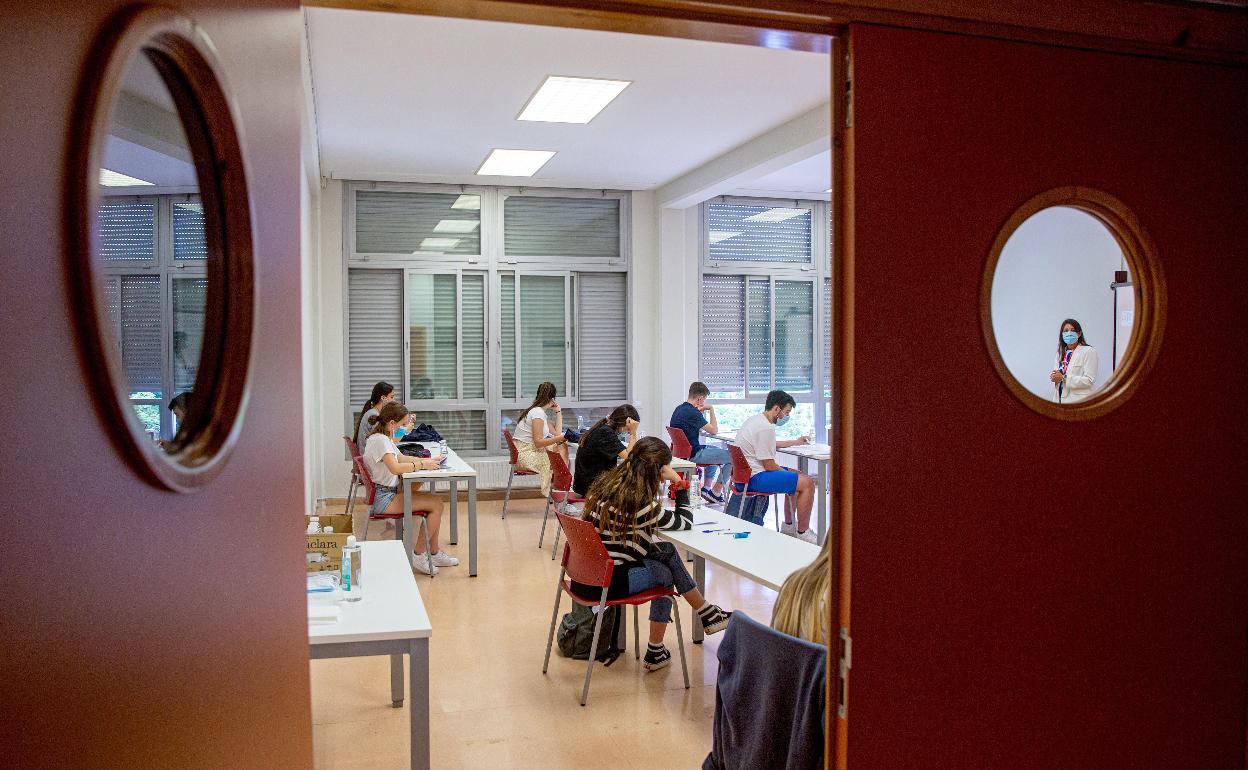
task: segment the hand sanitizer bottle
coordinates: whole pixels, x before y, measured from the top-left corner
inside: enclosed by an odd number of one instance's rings
[[[342,552],[341,567],[341,578],[340,582],[343,599],[347,601],[358,601],[362,598],[361,569],[361,548],[357,543],[354,535],[349,535]]]

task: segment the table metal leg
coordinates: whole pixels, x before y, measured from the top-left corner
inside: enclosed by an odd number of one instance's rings
[[[411,694],[409,700],[410,724],[410,767],[414,770],[427,770],[431,767],[428,638],[418,638],[411,641],[409,657],[409,689]]]
[[[413,525],[412,514],[411,483],[410,479],[403,477],[401,481],[403,505],[403,541],[406,554],[410,564],[414,561],[413,540],[415,529]]]
[[[457,517],[458,487],[458,481],[453,478],[449,480],[450,529],[450,544],[457,544],[458,540]]]
[[[829,484],[829,462],[818,461],[818,521],[817,525],[818,541],[820,545],[824,544],[827,534],[827,529],[829,525],[829,517],[828,513],[830,489]]]
[[[469,539],[469,576],[474,578],[477,574],[477,479],[473,477],[468,477],[468,517]]]
[[[694,561],[694,578],[704,598],[706,594],[706,574],[705,561],[704,557],[695,554]],[[704,634],[696,612],[693,612],[693,629],[692,640],[694,644],[702,644]]]
[[[403,657],[401,653],[390,654],[392,699],[392,706],[395,708],[401,708],[404,700],[404,678]]]

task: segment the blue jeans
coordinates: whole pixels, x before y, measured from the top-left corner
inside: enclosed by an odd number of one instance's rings
[[[731,457],[728,450],[718,447],[703,445],[691,459],[695,464],[713,466],[706,469],[706,487],[718,477],[725,483],[731,479],[732,468],[731,463]]]
[[[642,566],[631,569],[628,574],[628,591],[632,594],[658,587],[673,586],[680,595],[697,588],[697,584],[690,575],[675,547],[665,542],[656,544],[655,549],[641,560]],[[671,622],[671,610],[672,600],[669,596],[653,600],[650,604],[649,621],[654,622],[667,623]]]

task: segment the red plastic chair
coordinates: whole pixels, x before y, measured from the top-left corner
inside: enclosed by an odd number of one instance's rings
[[[607,594],[615,565],[591,522],[556,512],[560,527],[568,536],[563,556],[543,669],[543,674],[547,673],[562,594],[566,593],[574,603],[588,607],[597,607],[595,625],[580,704],[586,705],[597,645],[605,607],[621,605],[633,605],[634,612],[635,657],[640,659],[640,638],[637,606],[658,598],[673,597],[673,621],[676,625],[685,689],[690,688],[679,608],[679,594],[671,587],[658,587],[618,599],[608,600]],[[573,592],[570,581],[601,588],[601,595],[598,601],[585,599]]]
[[[502,432],[504,436],[509,450],[510,460],[510,470],[502,511],[501,518],[505,519],[507,507],[512,487],[513,480],[515,476],[533,476],[538,475],[537,472],[521,467],[519,463],[518,453],[513,436],[507,429],[503,429]]]
[[[746,498],[753,497],[762,497],[773,498],[773,494],[769,493],[749,491],[748,487],[752,476],[751,471],[743,451],[736,444],[729,444],[728,449],[732,462],[732,482],[729,497],[726,501],[725,510],[727,510],[727,503],[733,495],[741,495]],[[781,530],[780,519],[780,506],[776,505],[776,523],[777,531]],[[744,506],[744,499],[740,506]]]
[[[568,503],[577,503],[584,502],[584,498],[580,496],[572,490],[573,482],[573,475],[562,455],[558,451],[547,450],[552,472],[551,490],[546,503],[541,534],[539,538],[539,550],[542,546],[548,517],[553,502],[558,507],[558,511],[566,513]],[[560,537],[560,530],[556,529],[550,560],[555,559]]]
[[[352,515],[357,490],[362,487],[362,483],[354,462],[355,458],[361,457],[358,445],[350,437],[343,435],[343,439],[349,451],[349,455],[352,459],[351,477],[349,491],[346,504],[345,514]]]
[[[667,426],[666,429],[671,440],[671,449],[673,457],[688,460],[692,460],[692,447],[686,435],[683,430],[672,426]],[[705,469],[712,467],[720,467],[710,464],[695,464],[697,473],[701,478],[705,478]]]
[[[371,507],[375,499],[376,487],[367,468],[363,456],[357,455],[353,460],[356,475],[360,478],[367,493],[365,502],[370,511],[368,521],[375,520],[394,520],[396,529],[396,539],[402,540],[404,523],[404,516],[402,512],[388,513],[371,513]],[[419,521],[423,534],[426,553],[431,553],[427,517],[427,513],[414,511],[412,516]],[[367,540],[368,532],[367,521],[362,534],[361,541]],[[430,560],[428,573],[430,578],[434,578],[433,566]]]

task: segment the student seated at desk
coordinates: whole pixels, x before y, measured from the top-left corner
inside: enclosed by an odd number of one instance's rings
[[[541,479],[542,494],[549,497],[552,475],[552,471],[546,452],[549,448],[561,453],[566,463],[568,457],[567,440],[563,434],[561,407],[555,400],[556,388],[552,382],[543,382],[538,388],[533,403],[522,414],[516,426],[513,437],[520,463],[524,467],[538,473]],[[545,408],[550,408],[555,416],[553,430],[547,428]]]
[[[402,498],[399,494],[400,474],[422,470],[435,470],[440,467],[441,457],[435,456],[427,459],[407,456],[400,453],[395,442],[405,435],[409,411],[401,404],[391,401],[383,405],[377,415],[371,418],[373,423],[365,445],[364,458],[371,477],[377,487],[371,513],[402,513]],[[418,571],[435,574],[438,567],[458,565],[459,560],[439,549],[438,537],[443,505],[440,497],[427,493],[412,493],[412,512],[424,512],[429,530],[429,540],[432,556],[423,552],[423,539],[413,537],[416,556],[413,563]],[[413,483],[413,489],[419,489],[419,483]]]
[[[727,627],[731,614],[705,599],[687,570],[681,557],[670,543],[657,541],[654,534],[658,530],[684,530],[692,527],[688,489],[677,491],[676,509],[665,511],[657,497],[662,479],[681,483],[680,476],[669,467],[673,456],[666,444],[658,438],[647,437],[637,441],[622,463],[599,476],[589,490],[582,518],[594,525],[615,565],[607,595],[608,599],[620,598],[661,586],[673,586],[696,612],[705,634],[714,634]],[[663,597],[651,602],[649,642],[643,661],[645,670],[654,671],[670,665],[671,655],[663,643],[666,627],[671,619],[671,598]],[[601,589],[574,583],[573,587],[582,597],[597,600]]]
[[[625,404],[615,408],[609,416],[596,423],[580,437],[576,458],[573,491],[581,497],[586,496],[593,482],[603,473],[615,467],[619,461],[625,459],[637,441],[637,431],[639,424],[639,414],[633,405]]]
[[[370,397],[363,406],[355,427],[354,438],[361,454],[365,451],[365,444],[373,424],[373,420],[384,405],[395,400],[394,387],[386,382],[380,381],[373,386]]]
[[[817,543],[817,534],[808,528],[814,501],[815,481],[812,477],[781,466],[775,462],[776,449],[810,443],[806,436],[791,440],[776,441],[775,428],[786,423],[795,404],[793,397],[782,390],[773,390],[767,395],[764,411],[747,419],[735,435],[735,442],[745,456],[752,473],[748,491],[786,495],[784,533],[813,543]],[[795,506],[797,521],[795,530],[792,517]]]
[[[704,481],[700,491],[704,499],[713,504],[724,503],[722,493],[724,481],[731,479],[731,458],[727,450],[718,446],[701,445],[700,434],[716,435],[718,431],[717,417],[714,406],[705,402],[711,391],[703,382],[695,381],[689,385],[687,401],[677,406],[670,419],[669,426],[682,430],[691,446],[690,460],[696,464],[707,466]]]

